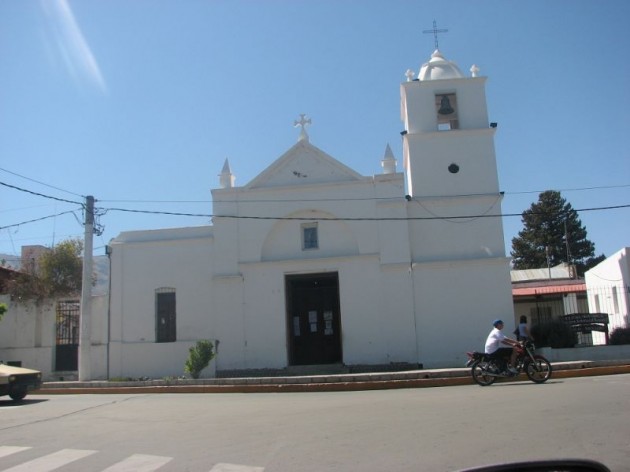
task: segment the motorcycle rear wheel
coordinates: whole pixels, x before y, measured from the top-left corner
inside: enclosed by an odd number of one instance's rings
[[[525,367],[525,371],[528,378],[532,381],[536,383],[543,383],[547,381],[551,376],[552,372],[552,368],[550,363],[545,357],[538,355],[534,356],[534,361],[530,361],[526,363]]]
[[[478,385],[483,386],[488,386],[494,383],[497,377],[491,375],[487,375],[488,369],[491,365],[486,361],[481,360],[473,363],[471,370],[471,374],[473,379]]]

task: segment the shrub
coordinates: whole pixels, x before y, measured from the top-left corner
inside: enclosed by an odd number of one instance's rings
[[[208,340],[202,340],[195,343],[197,344],[189,349],[189,356],[185,363],[185,372],[189,373],[193,379],[198,379],[202,370],[208,366],[210,362],[216,355],[214,352],[214,347],[212,342]]]
[[[614,345],[619,345],[630,344],[630,328],[615,328],[611,333],[609,339],[609,344]]]
[[[533,336],[537,347],[568,348],[574,347],[577,343],[577,334],[572,330],[570,326],[559,320],[552,320],[552,321],[534,325],[531,330],[532,336]]]

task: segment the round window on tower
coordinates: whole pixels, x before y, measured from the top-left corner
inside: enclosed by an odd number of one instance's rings
[[[452,163],[448,168],[449,172],[454,174],[458,173],[460,169],[458,165],[454,163]]]

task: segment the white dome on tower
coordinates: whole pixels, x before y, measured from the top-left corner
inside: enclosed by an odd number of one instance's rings
[[[458,78],[464,78],[464,76],[459,68],[455,63],[444,58],[440,51],[436,49],[431,56],[431,59],[421,67],[418,75],[418,80],[422,81],[427,80],[434,80]]]

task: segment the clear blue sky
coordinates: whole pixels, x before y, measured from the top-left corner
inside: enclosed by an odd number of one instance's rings
[[[0,2],[0,183],[80,204],[85,195],[94,195],[98,207],[111,209],[99,218],[105,232],[94,240],[95,254],[104,254],[104,245],[122,231],[208,224],[208,218],[124,213],[110,208],[203,214],[212,213],[210,189],[218,187],[218,174],[228,157],[238,185],[245,185],[296,142],[299,133],[292,123],[304,112],[314,121],[309,131],[312,144],[364,175],[378,174],[387,142],[402,165],[399,85],[407,69],[418,70],[434,50],[434,36],[421,33],[435,21],[449,32],[439,36],[440,50],[466,72],[474,62],[488,78],[487,93],[490,120],[498,122],[496,148],[504,214],[519,214],[537,200],[539,191],[556,188],[577,209],[630,205],[630,0],[431,1],[301,0],[187,0],[16,0]],[[80,205],[49,199],[0,184],[0,253],[18,255],[22,245],[49,245],[82,234]],[[609,255],[630,244],[630,208],[579,212],[597,252]],[[505,216],[504,224],[507,253],[512,239],[522,228],[520,217]],[[58,214],[62,215],[32,223],[28,221]]]

